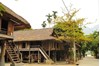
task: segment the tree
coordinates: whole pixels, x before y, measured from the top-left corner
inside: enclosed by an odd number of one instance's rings
[[[62,41],[70,40],[70,41],[72,45],[70,46],[75,49],[71,49],[73,50],[73,56],[74,60],[73,58],[75,64],[76,58],[76,45],[75,45],[78,41],[83,40],[84,36],[84,32],[83,34],[81,25],[83,24],[84,20],[84,18],[80,18],[76,19],[74,18],[76,14],[79,10],[72,10],[70,11],[63,16],[60,16],[62,17],[58,19],[60,20],[56,21],[56,25],[54,27],[54,32],[53,36],[57,37],[59,41],[60,40],[64,40]]]
[[[4,15],[1,13],[5,12],[5,10],[1,3],[0,4],[0,16]]]
[[[92,39],[90,47],[90,50],[93,51],[95,58],[99,58],[99,32],[98,31],[94,31],[93,34],[88,35],[92,38]]]
[[[46,15],[48,23],[49,23],[49,28],[52,20],[51,16],[52,17],[53,16],[49,14],[47,15]]]
[[[53,13],[53,15],[52,15],[55,20],[57,17],[56,13],[58,12],[56,11],[52,11]]]
[[[47,21],[43,21],[43,23],[41,24],[44,29],[46,27],[46,23],[45,22]]]

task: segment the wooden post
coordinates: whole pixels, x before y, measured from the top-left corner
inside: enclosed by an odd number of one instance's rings
[[[40,63],[39,57],[40,59],[39,53],[39,49],[38,51],[38,63]]]
[[[34,52],[33,50],[32,57],[32,64],[34,61]]]
[[[5,54],[6,42],[3,42],[5,43],[1,45],[1,51],[0,62],[0,66],[5,66],[5,57],[4,59]]]
[[[51,46],[49,42],[49,44],[49,58],[50,56],[50,48]]]
[[[31,60],[30,55],[31,55],[30,52],[30,46],[29,49],[29,63],[31,63],[30,58]]]
[[[55,50],[54,52],[55,54],[55,61],[56,63],[57,59],[56,56],[57,58],[56,53],[56,45],[58,45],[54,42],[53,41]]]
[[[0,17],[0,19],[0,30],[1,32],[1,27],[2,21]]]

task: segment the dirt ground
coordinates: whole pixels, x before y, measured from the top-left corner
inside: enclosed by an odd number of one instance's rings
[[[26,63],[23,65],[21,66],[77,66],[73,64],[32,64],[34,63],[30,64]],[[6,63],[5,66],[10,66],[10,63]]]

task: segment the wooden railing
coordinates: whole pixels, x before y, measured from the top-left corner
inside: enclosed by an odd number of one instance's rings
[[[40,48],[40,45],[32,45],[34,46],[30,46],[30,48]]]
[[[1,34],[7,34],[7,29],[1,28],[0,31]]]

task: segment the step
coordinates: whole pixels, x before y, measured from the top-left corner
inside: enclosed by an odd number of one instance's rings
[[[15,61],[16,63],[20,63],[20,61]]]
[[[14,53],[8,53],[12,56],[18,56]]]
[[[14,59],[19,59],[19,57],[12,56],[11,58]]]
[[[21,62],[19,57],[17,53],[16,52],[13,47],[15,46],[11,44],[7,44],[6,49],[8,53],[10,56],[9,56],[13,64],[10,65],[11,66],[22,66],[22,64],[18,64]],[[15,63],[13,63],[13,62],[14,62]]]
[[[7,51],[12,52],[14,51],[10,49],[11,50],[7,50]]]
[[[18,57],[17,59],[11,59],[14,61],[18,61]]]
[[[20,58],[19,57],[15,56],[12,56],[12,59]]]
[[[12,60],[17,61],[20,59],[18,58],[12,58]]]
[[[9,54],[15,54],[15,52],[13,52],[9,51]]]
[[[5,48],[8,50],[13,50],[10,48]]]

